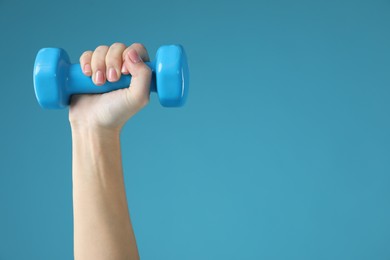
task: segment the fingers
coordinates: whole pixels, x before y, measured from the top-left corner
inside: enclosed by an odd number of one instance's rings
[[[129,90],[127,93],[127,99],[131,106],[141,108],[145,106],[149,102],[150,92],[150,85],[152,73],[151,69],[143,62],[141,55],[148,59],[147,53],[146,51],[140,54],[139,54],[135,48],[130,48],[127,52],[125,56],[124,64],[125,68],[132,76]]]
[[[113,82],[117,81],[120,78],[122,65],[122,55],[126,47],[124,44],[120,43],[115,43],[110,46],[105,59],[106,66],[107,68],[106,72],[107,78],[108,81]]]
[[[93,52],[91,51],[85,51],[80,57],[80,65],[84,74],[87,76],[91,76],[92,74],[91,64],[91,60]]]
[[[97,47],[93,53],[91,61],[92,73],[92,79],[95,84],[99,86],[103,85],[104,84],[106,80],[106,76],[105,74],[106,70],[106,66],[105,61],[107,53],[109,49],[109,47],[104,45],[100,45],[102,46]]]
[[[123,51],[122,58],[124,62],[128,52],[132,49],[136,50],[136,51],[139,55],[143,61],[147,62],[151,60],[150,59],[148,53],[146,49],[143,44],[138,43],[134,43]],[[123,65],[121,70],[122,74],[129,74],[129,72],[124,64]]]
[[[151,72],[149,68],[144,63],[144,61],[150,61],[148,53],[145,47],[141,44],[135,43],[128,47],[121,43],[113,43],[110,47],[103,45],[99,46],[93,51],[85,51],[80,58],[80,65],[84,74],[87,76],[92,76],[92,80],[94,84],[99,86],[103,85],[106,81],[114,82],[118,80],[122,74],[127,74],[131,73],[134,80],[132,80],[132,85],[134,82],[136,86],[141,85],[140,90],[131,91],[145,99],[145,93],[149,94],[150,79],[147,78]],[[149,89],[145,90],[145,86]],[[128,64],[126,66],[126,59]]]

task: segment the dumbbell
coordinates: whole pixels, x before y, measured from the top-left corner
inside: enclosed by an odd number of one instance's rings
[[[104,93],[119,89],[128,87],[131,79],[131,75],[121,75],[120,79],[116,82],[107,82],[101,86],[96,86],[90,77],[84,75],[79,64],[71,64],[68,55],[65,50],[58,48],[43,48],[37,54],[34,66],[33,78],[36,97],[40,105],[44,108],[55,109],[64,108],[69,105],[71,94]],[[157,92],[159,100],[162,106],[167,107],[178,107],[183,105],[187,99],[189,80],[189,70],[185,51],[181,45],[164,45],[159,48],[154,61],[145,63],[152,69],[151,91]]]

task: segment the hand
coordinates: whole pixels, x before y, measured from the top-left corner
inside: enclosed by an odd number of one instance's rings
[[[125,88],[102,94],[91,94],[73,95],[71,101],[69,112],[69,119],[72,127],[103,128],[116,130],[120,130],[129,118],[135,114],[149,102],[151,76],[152,74],[151,70],[143,61],[149,61],[149,57],[147,51],[143,45],[136,43],[128,47],[121,43],[115,43],[109,47],[103,45],[96,48],[95,51],[85,51],[80,58],[80,65],[85,75],[91,77],[97,88],[107,81],[114,82],[118,80],[122,74],[131,74],[132,78],[129,88]]]

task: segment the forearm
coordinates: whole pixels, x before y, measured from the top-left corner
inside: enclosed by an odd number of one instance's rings
[[[93,259],[97,260],[102,259],[139,259],[135,238],[129,216],[124,184],[121,157],[119,131],[103,129],[94,129],[83,127],[72,127],[73,153],[73,196],[74,218],[74,252],[76,260]]]

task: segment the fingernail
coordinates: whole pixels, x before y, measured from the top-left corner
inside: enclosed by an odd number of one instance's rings
[[[137,63],[141,61],[141,59],[137,52],[135,51],[129,51],[128,54],[127,54],[131,62],[132,61],[133,63]]]
[[[90,64],[85,64],[83,70],[84,73],[86,74],[90,74],[91,72],[91,68]]]
[[[96,83],[100,85],[104,83],[104,77],[103,72],[99,70],[99,71],[96,72],[95,79]]]
[[[115,69],[114,68],[110,68],[108,72],[108,78],[110,81],[114,81],[117,80],[117,74]]]
[[[121,70],[122,75],[124,73],[126,73],[126,69],[125,64],[123,64]]]

